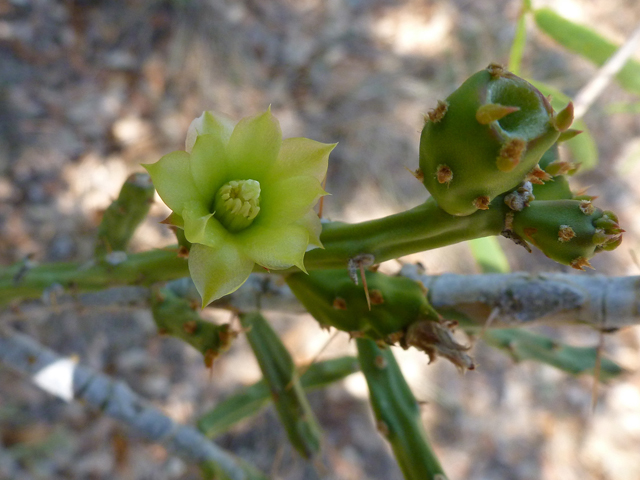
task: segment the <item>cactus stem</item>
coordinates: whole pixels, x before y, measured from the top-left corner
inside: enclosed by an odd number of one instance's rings
[[[570,226],[566,225],[560,225],[558,235],[558,241],[561,242],[567,242],[569,241],[576,236],[575,232]]]
[[[553,120],[554,127],[560,132],[564,132],[568,130],[572,123],[574,118],[574,107],[571,101],[567,106],[557,114]]]
[[[494,63],[491,63],[487,68],[487,70],[490,74],[493,79],[496,79],[501,77],[504,76],[507,71],[502,65]]]
[[[472,203],[473,203],[474,207],[480,210],[488,210],[491,199],[487,196],[480,196],[475,199],[474,199]]]
[[[334,309],[341,310],[347,310],[347,305],[346,300],[340,297],[336,297],[334,300],[332,305]]]
[[[437,167],[436,175],[437,181],[441,184],[447,183],[448,185],[452,181],[453,177],[453,173],[450,167],[446,165],[442,164]]]
[[[567,130],[563,132],[562,132],[557,141],[557,143],[561,143],[569,140],[584,132],[582,130],[570,129]]]
[[[525,180],[530,182],[533,184],[543,185],[544,182],[552,180],[552,175],[551,175],[537,165],[526,175]]]
[[[424,175],[421,169],[419,168],[418,168],[414,171],[405,166],[404,168],[414,177],[421,182],[424,180]],[[321,197],[321,201],[323,197]]]
[[[449,106],[448,102],[442,100],[438,100],[436,108],[430,110],[427,115],[425,119],[433,123],[437,123],[441,121],[444,117],[447,111]]]
[[[594,269],[587,259],[583,257],[578,257],[571,262],[570,265],[572,268],[584,271],[587,267],[588,268]]]
[[[595,212],[595,208],[590,200],[582,200],[580,203],[580,210],[586,215],[591,215]]]
[[[515,106],[507,106],[499,104],[485,104],[478,108],[476,112],[476,120],[482,125],[486,125],[494,121],[499,120],[509,114],[520,110],[520,108]]]
[[[514,138],[504,143],[501,149],[499,156],[496,161],[497,168],[501,171],[508,172],[517,166],[526,147],[526,142],[520,138]]]

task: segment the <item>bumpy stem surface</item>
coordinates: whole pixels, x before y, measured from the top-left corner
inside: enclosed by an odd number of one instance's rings
[[[308,270],[346,267],[350,259],[365,254],[372,255],[375,263],[476,238],[498,234],[503,230],[506,207],[499,197],[488,210],[464,217],[452,216],[442,211],[431,197],[424,203],[410,210],[371,221],[354,224],[335,222],[324,224],[321,240],[326,248],[309,251],[305,257],[305,266]],[[52,286],[59,283],[64,289],[79,292],[97,290],[110,286],[127,284],[148,285],[189,275],[186,259],[177,257],[176,249],[164,249],[129,255],[125,260],[115,266],[104,261],[87,263],[50,263],[29,268],[23,264],[17,264],[0,271],[0,305],[6,304],[15,299],[38,298]]]

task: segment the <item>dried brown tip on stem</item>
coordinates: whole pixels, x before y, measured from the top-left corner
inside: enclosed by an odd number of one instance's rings
[[[457,343],[452,334],[449,326],[428,320],[416,322],[410,325],[403,340],[407,346],[412,346],[426,353],[429,357],[429,362],[434,362],[439,355],[446,358],[462,371],[471,370],[475,368],[472,358],[465,352],[470,348]]]
[[[449,105],[447,101],[438,100],[436,108],[430,110],[427,115],[428,119],[433,123],[437,123],[442,120],[446,113],[448,109]]]
[[[551,175],[537,165],[526,175],[525,180],[531,182],[532,184],[536,184],[540,185],[544,184],[544,182],[552,180],[552,175]]]
[[[451,182],[453,178],[453,173],[450,167],[446,165],[442,164],[437,167],[436,175],[437,181],[441,184],[447,183],[447,184]]]
[[[472,203],[473,203],[474,207],[480,210],[487,210],[489,209],[490,199],[488,196],[480,196],[475,199],[474,199]]]
[[[494,79],[497,78],[504,76],[508,72],[503,65],[502,65],[495,63],[491,63],[487,68],[487,70]]]
[[[563,243],[569,241],[576,236],[575,232],[570,226],[566,225],[560,225],[558,235],[558,241]]]
[[[499,120],[509,114],[520,110],[520,107],[510,106],[506,106],[498,104],[486,104],[478,108],[476,112],[476,119],[480,124],[485,125],[495,121]]]
[[[508,172],[517,166],[526,147],[526,142],[522,139],[518,138],[514,138],[505,143],[500,150],[499,156],[496,161],[497,168],[501,171]]]
[[[586,215],[590,215],[594,213],[595,212],[595,208],[591,202],[592,201],[586,200],[582,200],[580,203],[580,208],[582,212]]]
[[[178,248],[177,255],[180,258],[188,258],[189,256],[189,251],[185,246],[181,246]]]
[[[584,271],[587,267],[588,268],[594,269],[587,259],[583,257],[578,257],[571,262],[570,265],[572,268]]]
[[[334,309],[341,310],[347,310],[347,304],[345,299],[338,297],[337,296],[334,300],[332,305]]]

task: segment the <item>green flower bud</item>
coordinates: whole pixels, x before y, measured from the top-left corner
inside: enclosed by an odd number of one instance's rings
[[[309,246],[321,247],[319,236],[321,229],[320,220],[312,208],[320,197],[326,194],[321,185],[327,170],[329,154],[335,145],[324,144],[305,138],[282,139],[279,122],[268,112],[242,119],[238,124],[221,115],[206,111],[190,125],[185,144],[186,151],[177,151],[164,156],[155,164],[145,165],[161,198],[173,212],[165,222],[183,230],[185,239],[191,244],[188,258],[190,273],[205,305],[239,288],[257,264],[269,270],[285,269],[296,266],[304,270],[303,257]]]
[[[555,116],[552,108],[546,98],[534,87],[524,80],[495,65],[490,65],[487,69],[475,74],[428,115],[428,120],[422,132],[420,146],[420,168],[424,176],[423,183],[443,210],[452,215],[469,215],[480,209],[486,209],[495,197],[512,189],[526,179],[528,173],[535,167],[543,153],[558,140],[561,130],[568,128],[572,115],[571,108],[566,109]]]
[[[620,244],[624,230],[619,227],[616,216],[610,212],[605,212],[593,206],[590,201],[570,200],[536,200],[520,212],[514,212],[512,230],[523,239],[537,246],[545,255],[562,264],[569,265],[577,269],[591,266],[588,261],[597,251],[614,249]]]

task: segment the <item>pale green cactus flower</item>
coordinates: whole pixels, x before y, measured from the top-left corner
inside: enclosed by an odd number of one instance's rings
[[[161,198],[173,212],[169,222],[184,230],[185,237],[192,245],[188,259],[190,273],[205,305],[239,288],[246,280],[256,264],[268,270],[286,269],[295,266],[305,271],[303,261],[305,252],[311,247],[320,247],[321,223],[313,208],[320,197],[327,194],[321,184],[326,174],[329,154],[336,144],[324,144],[305,138],[291,138],[283,140],[279,123],[269,110],[261,114],[243,119],[236,124],[225,116],[211,112],[205,112],[191,123],[187,135],[185,151],[177,151],[164,156],[155,164],[145,165]]]

